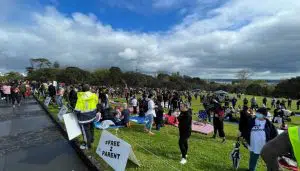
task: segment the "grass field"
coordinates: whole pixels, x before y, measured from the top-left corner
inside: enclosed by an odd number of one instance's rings
[[[132,124],[132,128],[123,128],[116,132],[115,130],[110,130],[110,132],[132,145],[135,154],[141,164],[141,167],[136,167],[133,163],[128,162],[126,170],[130,171],[137,170],[154,170],[158,171],[163,170],[184,170],[189,171],[198,170],[227,171],[232,170],[231,161],[229,155],[233,148],[237,136],[238,125],[233,123],[225,123],[225,131],[227,140],[225,144],[221,144],[221,139],[211,139],[211,135],[204,135],[193,132],[189,142],[188,163],[183,166],[179,164],[181,157],[178,145],[178,128],[171,126],[166,126],[162,128],[160,132],[154,131],[155,135],[151,136],[143,132],[143,125]],[[96,159],[103,170],[112,170],[95,152],[102,132],[98,129],[95,133],[95,142],[88,153]],[[247,170],[248,167],[249,153],[245,148],[241,147],[241,153],[242,157],[240,165],[241,170]],[[192,104],[193,112],[197,112],[204,107],[200,104],[199,100],[193,99]],[[291,122],[287,125],[300,125],[300,117],[293,117]],[[57,118],[58,109],[50,105],[49,109],[52,114]],[[265,170],[265,167],[262,161],[260,161],[257,170]],[[257,101],[261,106],[263,97],[257,97]],[[295,102],[293,102],[293,112],[296,108]],[[242,99],[237,102],[242,106]],[[246,96],[249,100],[253,96]],[[272,100],[268,99],[268,106]],[[117,99],[123,101],[125,99]]]

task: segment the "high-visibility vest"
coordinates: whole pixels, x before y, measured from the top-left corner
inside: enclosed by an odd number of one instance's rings
[[[299,169],[300,167],[300,127],[290,127],[288,130],[289,138],[293,148],[294,155],[296,158],[298,166]]]
[[[97,109],[98,99],[97,95],[94,93],[87,91],[89,92],[78,92],[77,95],[77,100],[75,108],[75,111],[83,113],[95,111]]]

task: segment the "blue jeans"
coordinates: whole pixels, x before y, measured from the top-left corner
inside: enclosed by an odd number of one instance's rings
[[[251,151],[250,154],[249,167],[249,171],[255,171],[256,169],[257,163],[260,155],[259,154],[255,154],[255,153]]]
[[[59,107],[62,107],[63,105],[63,101],[61,100],[63,100],[62,96],[57,96],[57,99],[56,100]]]
[[[152,126],[153,122],[153,116],[151,113],[150,115],[146,115],[146,119],[145,117],[146,121],[146,125],[145,125],[148,130],[151,131]]]

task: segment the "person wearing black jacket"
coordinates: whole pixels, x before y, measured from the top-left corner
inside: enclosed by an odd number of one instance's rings
[[[155,119],[156,129],[158,132],[162,126],[163,122],[163,116],[164,110],[161,104],[162,103],[158,101],[156,110],[156,115]]]
[[[180,110],[181,109],[180,115],[178,116],[179,126],[178,124],[179,132],[179,145],[182,156],[182,158],[180,162],[182,164],[186,164],[187,160],[186,161],[188,149],[188,140],[191,135],[192,125],[192,111],[189,107],[188,104],[184,103],[186,104],[181,104]]]
[[[48,92],[50,97],[51,97],[52,102],[55,102],[56,90],[53,84],[51,83],[48,88]]]
[[[259,108],[256,112],[255,116],[253,119],[250,115],[248,118],[247,127],[243,131],[241,134],[245,136],[242,138],[244,138],[250,146],[250,154],[249,167],[249,171],[255,171],[258,160],[262,149],[265,144],[276,137],[278,134],[276,127],[272,124],[272,122],[267,119],[268,110],[265,108]]]
[[[250,116],[250,112],[248,107],[246,106],[245,105],[243,109],[240,113],[239,127],[240,135],[238,135],[244,138],[246,137],[247,129],[248,119]]]
[[[69,99],[70,105],[74,110],[77,100],[77,93],[74,88],[75,87],[71,87],[71,90],[69,94]]]

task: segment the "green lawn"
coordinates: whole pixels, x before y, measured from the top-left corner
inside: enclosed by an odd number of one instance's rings
[[[221,144],[221,139],[210,139],[211,135],[204,135],[193,132],[189,142],[188,163],[183,166],[179,164],[181,157],[178,145],[178,128],[171,126],[165,126],[160,132],[154,131],[155,135],[151,136],[143,132],[143,125],[132,124],[132,128],[122,128],[117,132],[114,130],[109,130],[111,133],[116,135],[127,142],[132,145],[135,154],[141,164],[141,167],[136,167],[133,163],[128,162],[126,170],[130,171],[133,170],[154,170],[158,171],[163,170],[184,170],[188,171],[197,170],[210,170],[221,171],[232,170],[231,163],[229,156],[235,142],[238,128],[237,124],[225,123],[225,131],[227,140],[225,144]],[[96,159],[103,170],[112,170],[95,152],[102,132],[98,129],[95,133],[95,141],[91,150],[87,152]],[[244,170],[248,168],[249,152],[242,146],[241,153],[242,157],[240,165],[241,170]],[[204,108],[203,107],[198,100],[193,99],[192,106],[194,113]],[[300,117],[292,117],[292,123],[287,123],[290,125],[300,125]],[[49,109],[52,114],[57,118],[58,109],[50,105]],[[258,170],[265,170],[265,166],[261,160],[258,166]],[[258,104],[262,104],[262,97],[257,97]],[[239,100],[238,104],[242,104],[242,100]],[[296,109],[295,102],[292,109]],[[250,101],[251,96],[247,96]],[[270,98],[268,102],[270,106]],[[124,102],[124,99],[120,100]]]

